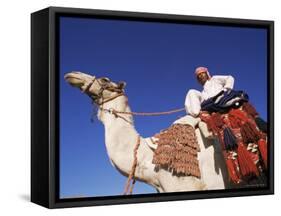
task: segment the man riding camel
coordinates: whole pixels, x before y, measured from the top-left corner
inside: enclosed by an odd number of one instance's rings
[[[220,143],[223,153],[231,182],[238,185],[242,182],[249,184],[251,180],[258,181],[262,184],[265,184],[264,180],[258,178],[267,168],[267,124],[259,115],[253,106],[248,101],[248,95],[243,91],[237,91],[233,89],[234,83],[234,79],[231,75],[225,76],[217,75],[212,77],[206,67],[198,67],[195,71],[196,78],[203,87],[202,93],[193,89],[189,90],[186,96],[185,105],[187,113],[191,116],[198,117],[207,124],[208,130],[212,132]]]
[[[207,68],[205,67],[199,67],[195,69],[195,74],[198,81],[203,87],[202,92],[193,89],[189,90],[186,96],[185,103],[186,110],[191,116],[196,117],[200,114],[200,111],[216,112],[220,112],[224,111],[232,106],[239,106],[240,102],[248,100],[248,96],[244,92],[240,91],[233,91],[234,82],[234,78],[230,75],[226,76],[219,75],[211,76]]]

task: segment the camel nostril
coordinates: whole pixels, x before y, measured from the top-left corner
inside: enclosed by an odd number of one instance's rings
[[[64,79],[72,78],[76,76],[74,75],[79,75],[83,73],[76,71],[72,71],[68,73],[67,72],[64,76]]]

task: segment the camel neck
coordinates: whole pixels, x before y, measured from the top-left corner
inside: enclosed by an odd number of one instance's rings
[[[133,161],[133,149],[135,145],[137,140],[138,134],[133,124],[133,120],[132,116],[128,115],[122,114],[118,117],[114,116],[114,114],[108,112],[102,111],[100,108],[98,115],[98,117],[104,125],[105,131],[105,143],[107,150],[108,154],[113,165],[119,169],[123,173],[126,175],[130,172]],[[103,105],[103,109],[110,109],[112,108],[119,111],[125,111],[129,112],[130,110],[128,105],[126,96],[121,96]],[[124,157],[126,157],[126,163],[124,163]],[[124,117],[127,121],[123,120]],[[126,121],[132,122],[131,124]]]

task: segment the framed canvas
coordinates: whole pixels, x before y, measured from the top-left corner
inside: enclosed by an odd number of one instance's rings
[[[50,208],[73,207],[83,206],[212,198],[274,194],[274,127],[273,83],[274,57],[274,21],[268,21],[160,14],[51,7],[31,14],[31,123],[31,202]]]

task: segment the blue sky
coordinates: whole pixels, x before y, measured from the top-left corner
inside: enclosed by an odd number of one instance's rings
[[[104,141],[104,127],[96,118],[93,124],[90,120],[93,108],[90,99],[64,81],[63,76],[69,71],[79,71],[100,77],[105,76],[117,82],[123,80],[127,82],[126,91],[132,111],[150,112],[163,111],[183,107],[186,93],[191,88],[201,90],[201,86],[197,82],[194,76],[194,69],[198,66],[207,66],[212,75],[232,75],[235,79],[235,90],[244,90],[249,94],[250,100],[262,117],[267,120],[267,33],[265,29],[182,24],[133,21],[83,18],[60,17],[60,197],[89,197],[115,195],[122,195],[126,180],[110,163],[106,151]],[[135,127],[143,137],[151,136],[163,129],[169,127],[173,121],[186,114],[182,112],[167,116],[153,117],[135,117]],[[137,181],[134,190],[134,194],[156,193],[153,188]]]

